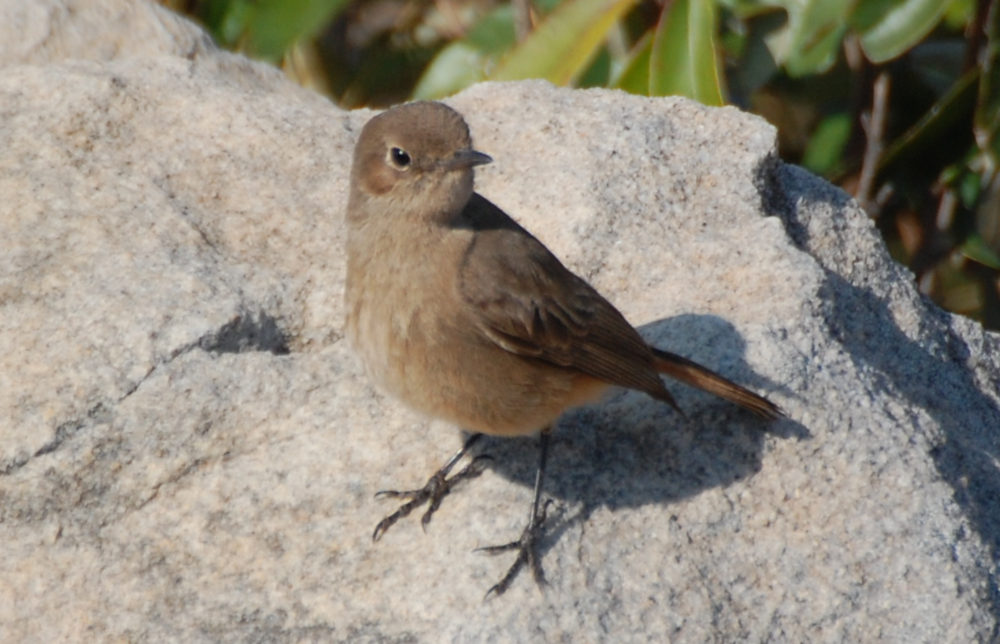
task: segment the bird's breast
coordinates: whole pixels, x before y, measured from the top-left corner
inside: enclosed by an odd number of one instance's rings
[[[498,435],[518,435],[534,432],[555,421],[566,408],[589,402],[606,389],[606,384],[572,370],[521,357],[498,346],[482,331],[476,309],[461,296],[458,281],[461,263],[471,238],[469,231],[458,231],[453,235],[442,235],[431,244],[416,234],[409,236],[409,247],[403,251],[382,245],[380,253],[349,256],[347,287],[347,333],[374,383],[425,415],[449,421],[466,429]]]
[[[439,234],[433,235],[418,228],[408,231],[399,227],[391,234],[375,235],[349,243],[346,295],[347,315],[347,335],[361,357],[370,375],[378,384],[404,399],[408,396],[406,382],[420,375],[416,373],[425,361],[423,355],[441,341],[449,320],[455,319],[457,264],[461,257],[463,240]]]

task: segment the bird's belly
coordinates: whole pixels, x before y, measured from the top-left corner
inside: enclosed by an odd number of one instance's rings
[[[436,383],[432,389],[422,389],[423,399],[413,404],[434,416],[446,419],[466,429],[497,435],[520,435],[532,433],[551,425],[568,408],[591,402],[608,386],[604,383],[571,371],[536,363],[526,364],[525,359],[498,349],[479,351],[467,348],[462,360],[451,365],[428,365],[427,378]]]
[[[404,312],[397,307],[380,320],[366,319],[366,311],[358,311],[349,322],[348,332],[365,363],[370,377],[383,388],[419,412],[454,423],[463,429],[497,435],[525,435],[542,429],[553,423],[566,409],[593,401],[607,388],[606,384],[575,371],[520,357],[493,344],[475,328],[459,319],[451,319],[437,310],[433,316],[423,315],[419,306]]]
[[[513,436],[533,433],[554,423],[565,410],[594,400],[607,388],[606,384],[573,371],[536,363],[526,364],[525,359],[497,348],[480,350],[467,345],[446,359],[439,360],[432,353],[424,364],[410,366],[411,371],[401,386],[406,392],[400,396],[423,413],[447,420],[465,429],[495,435]]]

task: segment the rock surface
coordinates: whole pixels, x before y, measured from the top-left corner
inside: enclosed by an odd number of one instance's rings
[[[0,5],[0,489],[0,641],[813,641],[970,642],[998,638],[997,554],[1000,549],[1000,339],[969,320],[942,312],[916,293],[910,275],[890,260],[872,224],[844,193],[775,157],[773,129],[736,109],[709,109],[681,99],[646,99],[608,91],[570,91],[535,82],[478,86],[448,101],[468,117],[477,146],[496,160],[479,171],[477,185],[611,299],[654,342],[707,364],[772,397],[790,417],[770,427],[710,396],[672,385],[685,417],[637,393],[624,393],[564,416],[555,437],[546,492],[554,501],[542,560],[550,583],[542,593],[523,574],[504,597],[482,600],[511,561],[472,551],[516,536],[527,513],[535,454],[531,440],[491,441],[489,470],[446,499],[425,533],[411,516],[373,545],[370,531],[392,505],[371,498],[378,489],[420,484],[461,442],[453,427],[420,418],[372,389],[342,336],[343,213],[352,143],[371,112],[344,113],[264,67],[215,50],[197,28],[150,3],[4,0]]]

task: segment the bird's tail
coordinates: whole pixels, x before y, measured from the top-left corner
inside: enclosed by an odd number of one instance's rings
[[[654,355],[654,365],[658,372],[737,404],[766,419],[774,419],[784,415],[782,410],[770,401],[694,362],[678,355],[652,347],[650,347]]]

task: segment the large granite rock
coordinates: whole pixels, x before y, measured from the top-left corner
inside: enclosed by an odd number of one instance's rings
[[[1000,546],[1000,339],[967,319],[945,313],[917,294],[909,274],[890,260],[873,226],[846,194],[775,157],[773,128],[735,109],[709,109],[682,99],[645,99],[607,91],[570,91],[538,83],[480,85],[448,101],[468,117],[477,146],[496,160],[478,173],[478,188],[523,223],[623,310],[651,341],[720,370],[779,401],[790,417],[771,426],[699,392],[672,385],[685,416],[634,392],[567,414],[557,429],[546,491],[554,501],[543,551],[549,584],[542,593],[524,574],[502,598],[482,598],[511,562],[473,549],[516,537],[527,515],[534,454],[531,440],[490,441],[490,468],[447,499],[425,533],[411,516],[373,545],[370,531],[392,505],[372,499],[379,488],[419,485],[461,442],[453,426],[424,420],[372,389],[342,337],[343,214],[352,142],[371,112],[345,113],[259,65],[214,50],[197,28],[144,1],[0,3],[0,485],[0,641],[725,641],[987,641],[998,637],[997,551]]]

